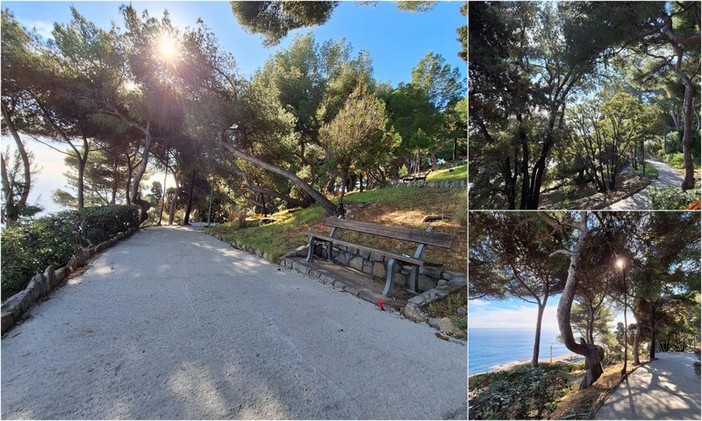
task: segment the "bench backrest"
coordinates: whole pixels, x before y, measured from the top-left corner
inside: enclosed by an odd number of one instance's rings
[[[365,233],[401,240],[413,242],[419,244],[423,244],[447,248],[451,247],[455,237],[449,234],[437,233],[402,227],[393,227],[380,224],[340,219],[333,217],[328,217],[324,220],[324,224],[334,227],[358,232]]]

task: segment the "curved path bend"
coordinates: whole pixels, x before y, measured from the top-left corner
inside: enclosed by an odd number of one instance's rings
[[[693,364],[697,359],[695,355],[690,353],[657,353],[657,359],[638,368],[625,379],[601,407],[596,416],[596,420],[701,420],[700,392],[701,384],[699,376],[695,374]]]
[[[614,203],[609,206],[602,209],[603,210],[625,211],[632,210],[650,210],[651,201],[649,194],[651,188],[662,187],[680,187],[685,178],[667,164],[659,161],[647,160],[646,163],[653,166],[658,171],[658,178],[652,180],[648,186],[639,192],[629,197]]]
[[[2,418],[67,419],[260,419],[425,418],[466,418],[466,348],[463,342],[438,340],[430,326],[414,323],[312,279],[234,249],[211,237],[186,228],[147,228],[97,257],[83,274],[54,292],[49,300],[32,309],[28,319],[10,331],[2,341]]]

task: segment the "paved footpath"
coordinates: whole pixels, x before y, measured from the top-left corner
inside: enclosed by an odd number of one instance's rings
[[[650,210],[651,200],[649,196],[650,189],[657,187],[675,187],[679,188],[685,178],[667,164],[659,161],[647,160],[646,163],[655,167],[658,173],[658,178],[651,181],[649,185],[639,192],[625,199],[614,203],[602,210],[628,211],[629,210]]]
[[[657,359],[640,367],[628,376],[626,380],[620,384],[618,388],[607,400],[597,413],[596,419],[601,420],[701,420],[700,391],[701,385],[699,376],[695,374],[693,364],[697,359],[693,353],[656,353]]]
[[[402,319],[397,313],[382,312],[372,304],[237,250],[211,237],[186,228],[163,228],[145,229],[102,254],[90,264],[87,272],[55,291],[48,300],[31,310],[29,319],[8,332],[2,343],[2,418],[67,419],[205,419],[226,418],[267,419],[414,418],[466,418],[467,367],[465,342],[438,340],[431,327]]]

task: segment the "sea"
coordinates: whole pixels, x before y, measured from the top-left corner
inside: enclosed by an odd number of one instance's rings
[[[535,331],[535,327],[531,328],[469,328],[469,355],[468,366],[470,375],[486,372],[517,362],[530,361],[532,357]],[[563,344],[556,339],[559,334],[558,328],[542,328],[540,347],[539,360],[548,360],[550,356],[557,357],[572,354]]]

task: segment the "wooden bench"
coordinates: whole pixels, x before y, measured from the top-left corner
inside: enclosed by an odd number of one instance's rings
[[[421,180],[426,180],[427,177],[433,170],[430,169],[423,172],[416,173],[408,175],[404,177],[402,177],[401,181],[406,182],[416,181]]]
[[[309,238],[307,261],[311,261],[314,255],[315,246],[317,241],[325,242],[327,246],[327,260],[332,260],[332,253],[333,245],[342,245],[373,253],[387,258],[387,267],[386,280],[383,295],[387,295],[391,289],[395,275],[394,270],[398,261],[413,266],[410,275],[410,288],[413,292],[417,292],[419,267],[426,265],[421,257],[427,245],[448,248],[452,246],[454,239],[452,235],[432,232],[432,227],[428,227],[426,231],[402,227],[395,227],[372,223],[341,219],[334,217],[329,217],[324,220],[324,224],[331,227],[331,231],[328,235],[306,232]],[[382,250],[342,240],[335,237],[337,229],[341,229],[380,236],[393,239],[407,241],[418,244],[416,251],[412,257],[392,252]]]

